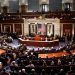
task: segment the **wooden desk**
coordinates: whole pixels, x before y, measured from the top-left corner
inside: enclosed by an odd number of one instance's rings
[[[0,49],[0,55],[3,54],[7,53],[6,52],[5,50]]]
[[[52,53],[44,53],[38,54],[38,59],[39,57],[43,58],[47,58],[48,56],[48,58],[59,57],[71,55],[67,52],[60,51],[62,52]],[[73,50],[69,51],[74,55],[75,55],[75,49]]]
[[[59,45],[59,40],[47,41],[41,41],[29,40],[24,40],[20,38],[19,39],[20,43],[25,44],[28,46],[32,46],[41,47],[50,47]]]

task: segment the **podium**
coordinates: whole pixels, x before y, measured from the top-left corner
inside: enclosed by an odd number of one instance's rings
[[[35,41],[41,41],[41,37],[38,35],[37,34],[34,38]]]

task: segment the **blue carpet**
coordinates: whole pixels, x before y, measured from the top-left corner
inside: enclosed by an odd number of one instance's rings
[[[12,43],[8,43],[8,45],[13,47],[16,48],[20,46],[20,43],[18,42],[19,41],[14,39]],[[38,48],[41,50],[44,48],[42,47],[35,47],[31,46],[27,46],[28,51],[29,50],[31,50],[35,49],[35,51],[39,49]],[[58,51],[59,47],[64,47],[66,44],[64,42],[60,42],[59,45],[54,47],[54,49],[57,49]],[[48,50],[49,47],[44,47],[45,48],[43,49]]]
[[[8,43],[8,45],[13,47],[16,48],[20,46],[20,42],[19,44],[18,40],[14,39],[12,43]]]

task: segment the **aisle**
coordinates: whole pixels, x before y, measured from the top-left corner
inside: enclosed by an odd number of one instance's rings
[[[8,43],[8,45],[13,47],[16,48],[20,46],[20,44],[17,39],[14,39],[12,43]]]

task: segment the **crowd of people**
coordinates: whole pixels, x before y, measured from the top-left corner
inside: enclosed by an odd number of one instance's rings
[[[57,57],[50,58],[46,57],[48,58],[44,58],[38,57],[39,52],[40,53],[45,53],[43,52],[50,53],[51,51],[52,50],[48,50],[42,49],[41,51],[38,47],[38,49],[36,52],[34,47],[32,50],[28,50],[26,45],[24,44],[20,44],[20,46],[16,48],[14,48],[8,45],[6,40],[4,39],[0,41],[3,41],[1,42],[0,43],[1,47],[0,48],[6,51],[6,53],[0,55],[0,75],[75,75],[75,54],[71,54],[70,51],[75,49],[75,47],[74,43],[71,43],[67,45],[64,47],[59,48],[59,50],[57,51],[55,50],[54,52],[63,51],[64,51],[64,50],[68,52],[69,54],[68,56],[64,56],[56,58]]]

